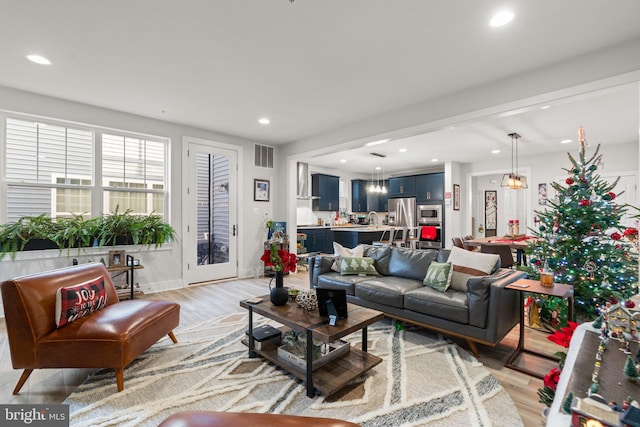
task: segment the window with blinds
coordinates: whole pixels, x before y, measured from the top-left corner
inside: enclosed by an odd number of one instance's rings
[[[148,214],[153,213],[160,216],[164,216],[165,172],[165,163],[167,148],[166,141],[146,139],[108,133],[103,133],[101,138],[102,144],[102,177],[104,193],[104,213],[131,210],[132,214]]]
[[[94,154],[92,130],[12,118],[7,118],[5,122],[5,143],[6,161],[5,165],[7,188],[6,215],[8,223],[14,221],[25,215],[37,215],[48,212],[52,217],[84,214],[91,215],[91,192],[93,173],[93,160]]]
[[[0,211],[0,221],[13,222],[24,216],[47,214],[54,217],[82,215],[89,217],[113,212],[130,210],[134,214],[156,214],[164,217],[167,186],[166,170],[169,140],[161,138],[151,138],[111,131],[105,132],[101,128],[28,118],[0,113],[4,123],[4,138],[0,139],[0,152],[7,153],[4,162],[4,176],[0,177],[6,184],[4,211]],[[95,165],[100,165],[101,176],[96,179]]]

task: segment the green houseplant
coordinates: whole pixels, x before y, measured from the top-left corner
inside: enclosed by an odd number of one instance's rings
[[[45,214],[37,216],[29,216],[23,217],[13,223],[4,224],[0,225],[0,261],[8,252],[14,261],[16,252],[25,250],[28,244],[40,244],[42,249],[50,249],[58,247],[51,237],[58,232],[58,226],[56,222],[50,218]]]
[[[171,225],[163,222],[161,217],[153,214],[147,215],[132,215],[130,209],[120,214],[117,209],[113,214],[94,218],[84,219],[83,215],[78,215],[68,218],[51,219],[45,214],[37,216],[26,216],[13,223],[0,224],[0,261],[9,253],[13,261],[18,251],[33,249],[67,249],[67,253],[73,248],[83,248],[93,246],[105,246],[139,244],[145,246],[154,245],[156,248],[167,242],[175,239],[175,230]],[[29,248],[34,243],[44,243],[45,246]]]

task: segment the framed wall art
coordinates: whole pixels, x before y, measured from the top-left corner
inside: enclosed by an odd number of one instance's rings
[[[546,205],[547,203],[547,184],[545,183],[540,183],[538,187],[538,204],[541,205]]]
[[[458,211],[460,210],[460,185],[457,184],[453,184],[453,210]]]
[[[261,179],[254,179],[254,201],[263,201],[268,202],[270,194],[270,181]]]
[[[497,235],[497,191],[493,190],[486,190],[485,193],[485,237],[491,237]]]

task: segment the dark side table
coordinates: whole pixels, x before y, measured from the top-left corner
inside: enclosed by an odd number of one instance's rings
[[[515,350],[506,362],[505,366],[543,380],[545,373],[534,372],[516,365],[514,363],[522,353],[527,353],[532,355],[550,360],[559,361],[557,357],[541,353],[531,350],[525,349],[524,318],[524,304],[525,294],[528,293],[565,298],[568,302],[568,319],[573,321],[573,286],[559,283],[554,283],[554,287],[544,287],[538,280],[524,279],[520,279],[504,287],[521,293],[520,294],[519,342]]]

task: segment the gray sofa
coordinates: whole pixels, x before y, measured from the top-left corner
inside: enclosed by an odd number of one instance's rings
[[[524,272],[501,268],[499,259],[490,275],[468,278],[466,293],[449,288],[443,293],[422,284],[431,261],[446,262],[450,251],[434,249],[413,249],[388,246],[364,246],[364,256],[374,258],[374,264],[379,276],[344,275],[331,269],[336,257],[324,255],[309,258],[309,279],[311,288],[320,287],[346,290],[348,302],[384,312],[386,316],[438,331],[444,334],[464,338],[472,351],[477,356],[476,342],[494,347],[519,321],[519,297],[516,291],[504,289],[506,285],[526,276]]]

